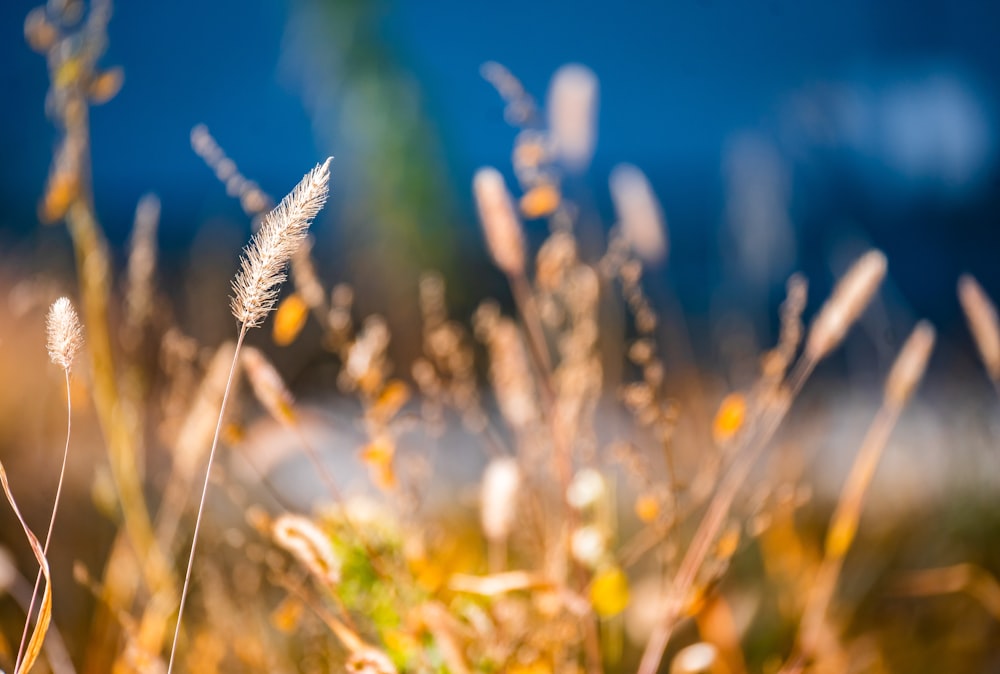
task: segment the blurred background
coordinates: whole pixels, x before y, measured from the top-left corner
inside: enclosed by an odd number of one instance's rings
[[[916,319],[930,318],[941,337],[922,399],[894,437],[877,497],[904,520],[896,540],[876,530],[889,553],[912,546],[921,565],[971,560],[1000,571],[995,501],[997,408],[954,293],[959,274],[972,273],[992,298],[1000,298],[1000,5],[986,0],[842,0],[834,4],[809,0],[679,0],[620,3],[439,0],[433,3],[350,0],[176,0],[115,3],[103,67],[122,66],[125,84],[117,96],[91,113],[95,208],[121,268],[139,199],[150,191],[161,198],[159,275],[180,329],[209,347],[233,336],[233,321],[223,308],[240,249],[250,237],[251,221],[190,146],[191,128],[204,123],[241,173],[279,199],[317,162],[332,154],[331,200],[314,226],[316,267],[326,287],[349,281],[356,289],[357,314],[384,313],[393,329],[393,359],[404,364],[420,350],[416,282],[423,269],[438,269],[448,281],[449,308],[462,319],[486,296],[511,304],[506,282],[486,255],[471,193],[472,174],[483,165],[497,166],[514,189],[511,153],[517,130],[505,120],[505,103],[479,71],[488,60],[502,63],[544,107],[552,75],[566,63],[584,64],[599,80],[596,148],[588,167],[564,175],[562,190],[583,212],[580,239],[601,241],[615,219],[607,179],[615,165],[629,161],[646,173],[666,215],[670,253],[646,271],[645,288],[667,317],[662,338],[669,369],[679,356],[716,378],[702,401],[709,419],[724,391],[745,386],[756,372],[758,353],[773,342],[786,278],[798,269],[810,280],[809,318],[850,261],[869,246],[886,251],[891,275],[856,335],[818,374],[837,386],[808,388],[788,436],[811,451],[831,499],[878,402],[874,391]],[[0,366],[28,386],[0,387],[0,441],[26,474],[52,474],[50,451],[63,420],[57,381],[22,376],[43,367],[39,311],[30,330],[18,321],[16,290],[24,279],[55,279],[62,292],[74,292],[71,246],[63,224],[41,225],[38,211],[58,134],[46,116],[47,62],[23,41],[24,18],[39,0],[2,0],[0,9],[0,306],[11,327],[0,334]],[[251,339],[266,345],[297,393],[332,391],[318,330],[308,328],[295,349],[274,348],[264,330]],[[74,529],[66,548],[107,545],[114,530]],[[74,490],[79,501],[92,486],[92,465],[82,456]],[[982,501],[953,499],[940,511],[934,504],[970,486],[988,487]],[[537,246],[549,231],[541,219],[526,222],[529,240]],[[29,511],[44,512],[50,498],[47,491],[24,496]],[[925,545],[922,516],[938,516],[939,534]],[[983,618],[981,643],[998,636],[995,623]],[[80,442],[100,447],[97,429],[90,427]],[[945,465],[955,481],[948,492],[939,477]],[[930,619],[920,629],[943,629]]]
[[[119,96],[92,114],[96,205],[113,245],[124,244],[138,197],[154,191],[163,203],[161,234],[166,266],[180,276],[193,257],[237,249],[249,232],[247,219],[189,146],[192,126],[205,123],[245,175],[278,198],[318,159],[333,154],[333,202],[316,229],[324,279],[356,281],[379,311],[412,296],[415,271],[432,267],[479,282],[454,293],[460,305],[503,290],[498,273],[465,274],[486,264],[470,194],[471,173],[482,164],[497,165],[511,178],[509,155],[515,131],[503,121],[503,101],[478,72],[489,59],[503,63],[542,104],[550,77],[560,65],[575,61],[592,68],[601,83],[597,147],[590,169],[569,181],[568,193],[612,222],[606,178],[613,164],[627,160],[646,171],[667,215],[672,251],[663,269],[684,308],[696,317],[742,311],[764,336],[789,271],[805,270],[819,298],[856,249],[872,244],[888,252],[897,306],[949,328],[960,320],[953,287],[958,273],[970,270],[994,296],[1000,289],[1000,268],[995,263],[1000,198],[997,147],[1000,92],[1000,11],[992,2],[929,0],[734,3],[716,0],[629,3],[625,8],[584,0],[567,9],[559,3],[414,3],[351,0],[125,3],[115,6],[105,66],[122,65],[126,81]],[[56,135],[44,114],[46,63],[23,43],[22,24],[35,0],[9,0],[0,6],[0,86],[7,97],[0,113],[0,227],[4,249],[45,246],[60,228],[40,232],[36,212]],[[528,228],[538,235],[546,228],[538,221]]]

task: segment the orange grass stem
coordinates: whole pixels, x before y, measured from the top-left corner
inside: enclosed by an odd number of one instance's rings
[[[854,540],[857,531],[864,499],[873,477],[882,453],[897,422],[902,408],[897,405],[883,404],[869,428],[843,487],[826,536],[824,555],[817,577],[808,596],[799,631],[799,647],[802,658],[809,659],[817,652],[826,622],[826,615],[838,582],[846,554]]]

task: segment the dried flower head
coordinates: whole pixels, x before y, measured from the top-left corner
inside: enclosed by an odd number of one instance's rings
[[[484,472],[481,491],[481,523],[485,536],[491,540],[505,540],[510,534],[517,510],[516,501],[521,479],[519,467],[515,459],[508,457],[491,460]]]
[[[341,564],[328,537],[309,519],[300,515],[284,514],[273,522],[271,532],[275,543],[290,553],[310,571],[321,583],[332,586],[340,582]]]
[[[920,321],[914,329],[900,351],[887,378],[885,389],[885,399],[889,404],[900,407],[906,404],[922,378],[935,342],[935,331],[932,325],[926,321]]]
[[[473,190],[489,253],[498,267],[508,275],[522,274],[525,267],[525,246],[521,224],[516,213],[511,197],[507,190],[502,174],[493,167],[479,168],[474,177]]]
[[[991,379],[1000,382],[1000,324],[996,307],[976,280],[969,274],[960,277],[958,284],[958,295],[970,329],[985,367]]]
[[[860,316],[868,305],[884,278],[887,268],[887,261],[883,253],[877,250],[871,250],[858,259],[836,285],[832,294],[820,310],[810,329],[805,348],[806,354],[815,361],[823,358],[841,342],[847,331]]]
[[[547,101],[548,123],[555,155],[571,170],[578,171],[586,168],[593,154],[596,136],[596,121],[598,109],[598,78],[589,68],[578,64],[567,64],[555,72],[550,85]]]
[[[278,286],[285,280],[285,267],[306,236],[310,223],[324,205],[328,192],[330,157],[325,162],[306,174],[298,185],[281,202],[278,206],[266,215],[260,228],[244,251],[240,269],[232,283],[233,293],[231,308],[236,319],[247,328],[259,326],[274,307],[278,296]]]
[[[65,297],[61,297],[52,304],[48,313],[46,321],[47,333],[47,349],[51,361],[68,372],[71,368],[72,363],[82,344],[83,339],[81,325],[77,314],[70,300]]]
[[[623,236],[638,256],[648,263],[658,262],[663,259],[667,251],[665,220],[661,206],[644,173],[632,164],[619,164],[612,169],[609,180],[610,191]]]

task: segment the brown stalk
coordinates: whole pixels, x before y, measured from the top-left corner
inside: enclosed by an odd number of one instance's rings
[[[754,464],[777,430],[806,380],[818,362],[841,342],[850,326],[858,319],[872,299],[886,273],[886,259],[880,251],[872,250],[861,256],[842,277],[814,320],[803,352],[784,386],[776,390],[776,398],[767,402],[758,420],[748,430],[745,441],[721,480],[674,578],[660,624],[655,628],[641,659],[638,674],[655,674],[673,631],[684,612],[686,603],[702,566],[725,522],[733,502]]]

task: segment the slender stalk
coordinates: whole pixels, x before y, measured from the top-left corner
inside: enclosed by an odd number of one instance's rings
[[[239,354],[249,326],[244,322],[241,326],[227,383],[220,410],[212,445],[209,453],[202,490],[199,503],[188,561],[180,597],[180,601],[167,669],[167,674],[172,672],[176,653],[176,649],[189,587],[200,527],[209,484],[212,465],[217,448],[228,400],[239,359]]]
[[[800,627],[799,646],[802,658],[809,660],[816,652],[819,646],[827,612],[835,591],[841,572],[846,554],[856,534],[865,495],[873,477],[883,450],[900,415],[901,407],[884,404],[871,424],[845,483],[827,535],[824,556],[814,584],[808,596]]]
[[[721,531],[734,500],[750,471],[785,417],[792,401],[814,368],[817,361],[804,355],[797,364],[790,377],[786,395],[765,411],[755,433],[751,433],[743,449],[731,464],[709,504],[675,577],[660,624],[653,633],[641,659],[638,674],[655,674],[673,631],[682,614],[685,602],[712,547],[713,542]]]
[[[47,555],[53,531],[65,475],[71,431],[72,413],[70,378],[68,369],[64,369],[67,401],[67,427],[64,450],[58,483],[47,532],[43,547],[43,554]],[[18,671],[24,652],[35,603],[42,578],[42,571],[40,567],[37,573],[27,611],[26,618],[17,654],[14,672]]]

